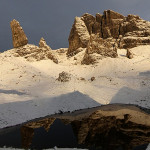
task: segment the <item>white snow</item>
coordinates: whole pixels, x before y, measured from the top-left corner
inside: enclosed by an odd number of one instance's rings
[[[150,144],[149,144],[146,150],[150,150]]]
[[[141,46],[131,49],[134,54],[134,59],[129,59],[125,57],[126,51],[125,49],[118,50],[119,58],[104,58],[94,65],[81,65],[80,63],[84,54],[84,50],[75,56],[78,60],[74,60],[74,57],[70,58],[67,58],[65,53],[54,52],[57,56],[60,64],[56,64],[49,60],[45,60],[34,62],[30,62],[21,57],[13,57],[14,50],[10,50],[0,54],[0,128],[15,125],[36,118],[42,117],[62,111],[71,111],[98,106],[102,104],[117,103],[126,103],[136,104],[150,109],[150,46]],[[57,81],[58,75],[63,71],[67,72],[71,74],[71,81],[64,83]],[[90,81],[91,77],[95,77],[96,80]],[[86,80],[81,80],[82,77]]]

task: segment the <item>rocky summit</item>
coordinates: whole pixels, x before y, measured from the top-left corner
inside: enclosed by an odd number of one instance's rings
[[[85,55],[82,62],[86,64],[89,64],[89,62],[85,61],[93,56],[89,55],[94,53],[102,55],[102,56],[117,57],[117,48],[132,48],[141,45],[149,45],[150,43],[150,22],[144,20],[139,17],[140,16],[132,15],[124,16],[118,13],[111,10],[105,10],[103,14],[103,15],[97,13],[96,16],[92,16],[92,15],[87,13],[80,17],[76,17],[70,33],[69,39],[69,46],[67,54],[68,56],[72,56],[76,54],[82,50],[81,48],[87,48]]]
[[[60,50],[53,51],[49,45],[47,45],[46,41],[42,37],[38,46],[32,45],[28,45],[28,40],[23,30],[18,21],[14,20],[10,22],[12,32],[13,42],[14,48],[16,48],[15,52],[15,56],[22,56],[28,60],[37,60],[37,61],[45,59],[51,59],[54,63],[58,64],[58,62],[63,62],[60,59],[68,59],[73,56],[75,56],[76,64],[78,63],[88,65],[97,63],[101,59],[108,57],[114,58],[118,57],[118,49],[126,49],[126,57],[130,59],[134,58],[132,52],[131,48],[133,48],[142,45],[150,45],[150,22],[146,21],[142,19],[138,16],[134,15],[122,16],[124,15],[118,13],[111,10],[105,10],[102,15],[98,13],[94,16],[90,14],[86,13],[80,17],[75,17],[75,19],[68,39],[69,43],[69,47],[65,52],[64,58],[61,55]],[[80,53],[79,56],[76,54]],[[59,54],[58,56],[57,51]]]
[[[14,48],[20,47],[26,45],[28,42],[28,40],[21,26],[20,27],[20,23],[16,20],[14,20],[16,19],[12,20],[10,24],[12,32],[12,34],[13,44]]]

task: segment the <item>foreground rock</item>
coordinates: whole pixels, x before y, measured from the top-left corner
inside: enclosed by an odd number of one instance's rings
[[[43,119],[39,121],[29,123],[22,127],[23,133],[22,131],[22,136],[23,142],[28,140],[33,134],[32,129],[43,127],[45,128],[45,126],[50,128],[51,125],[55,126],[55,121],[56,119],[60,119],[65,125],[71,125],[71,126],[79,144],[81,144],[88,148],[88,147],[92,147],[99,148],[115,150],[120,147],[125,150],[131,150],[137,146],[149,143],[150,141],[150,115],[143,112],[138,108],[133,106],[117,105],[108,106],[110,105],[101,107],[93,112],[85,112],[80,115],[78,113],[65,115],[57,115],[50,118]],[[32,128],[26,132],[31,131],[31,136],[25,132],[24,127],[28,128]],[[31,141],[30,139],[29,143],[26,143],[25,147],[28,148],[27,147]],[[45,131],[48,131],[47,127]]]
[[[23,57],[28,61],[37,61],[50,59],[51,60],[55,63],[58,64],[58,60],[55,55],[51,49],[46,43],[44,39],[42,38],[39,43],[39,47],[34,45],[28,44],[24,46],[17,48],[14,50],[14,56],[17,57]]]
[[[91,53],[96,53],[101,51],[101,55],[111,57],[114,55],[110,54],[106,55],[107,52],[108,54],[108,44],[107,44],[105,49],[104,50],[105,44],[105,43],[109,43],[111,46],[109,47],[116,47],[113,49],[116,57],[116,49],[119,48],[132,48],[141,45],[149,45],[150,43],[150,22],[146,21],[135,15],[129,15],[126,17],[118,13],[111,10],[106,10],[103,14],[104,15],[98,14],[95,15],[97,16],[93,16],[87,13],[82,16],[76,18],[70,33],[69,40],[69,48],[67,53],[70,57],[70,55],[75,54],[74,55],[80,51],[78,51],[79,47],[89,49],[89,44],[90,46],[92,42],[93,43],[90,49]],[[94,35],[93,34],[98,37],[96,41],[93,37],[93,41],[90,37]],[[111,54],[112,52],[111,48],[110,48]],[[95,46],[96,48],[96,52],[95,51]]]
[[[61,82],[67,82],[71,80],[71,75],[68,73],[63,71],[62,73],[59,73],[59,77],[55,80],[57,80]]]
[[[18,21],[14,19],[13,22],[12,20],[10,24],[12,33],[13,44],[14,48],[16,48],[26,45],[28,42],[28,40],[23,30]]]

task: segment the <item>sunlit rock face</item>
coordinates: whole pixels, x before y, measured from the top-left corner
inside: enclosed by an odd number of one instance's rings
[[[29,147],[30,144],[31,146],[31,139],[34,135],[33,130],[37,128],[43,127],[45,128],[46,126],[46,131],[49,131],[52,124],[54,127],[56,118],[59,119],[66,125],[70,124],[77,139],[77,143],[80,145],[84,145],[84,148],[94,147],[95,148],[101,148],[107,150],[112,149],[110,150],[115,150],[120,147],[125,150],[131,150],[136,147],[140,145],[146,144],[150,142],[150,115],[143,112],[139,109],[138,108],[130,109],[123,107],[125,108],[113,109],[111,108],[106,106],[103,110],[101,108],[93,113],[89,114],[85,116],[82,113],[81,117],[79,114],[77,115],[70,114],[65,116],[57,115],[57,117],[49,118],[34,122],[29,123],[22,127],[23,133],[22,131],[22,136],[24,147]],[[26,129],[27,127],[31,129],[29,130],[24,130],[24,128]]]
[[[88,29],[85,23],[80,17],[76,17],[70,33],[69,38],[69,46],[67,54],[68,56],[72,56],[78,53],[80,51],[77,49],[81,47],[84,48],[86,47],[90,37],[88,30]]]
[[[105,10],[103,14],[104,15],[102,15],[98,13],[94,16],[91,16],[93,15],[87,13],[80,17],[76,17],[70,33],[69,40],[69,48],[67,54],[68,56],[72,56],[78,53],[79,51],[80,53],[79,48],[85,48],[89,49],[89,43],[93,43],[92,45],[91,51],[93,51],[93,53],[97,53],[95,51],[95,46],[98,51],[99,51],[99,55],[106,56],[105,54],[109,51],[106,49],[105,53],[104,50],[103,46],[106,42],[109,43],[111,48],[109,49],[113,48],[114,52],[112,53],[116,53],[116,49],[119,48],[132,48],[141,45],[146,45],[150,44],[150,22],[146,21],[135,15],[129,15],[126,17],[118,13],[111,10]],[[93,38],[89,38],[92,36],[93,37],[94,34],[97,39]],[[109,57],[114,57],[113,54],[111,55],[106,55]],[[102,43],[98,41],[103,41],[103,43]],[[107,43],[106,47],[107,48],[108,44]],[[93,41],[90,40],[93,39]]]
[[[11,21],[10,24],[12,32],[12,34],[13,44],[14,48],[20,47],[26,45],[28,42],[28,40],[21,26],[20,27],[20,23],[16,20],[15,19]]]

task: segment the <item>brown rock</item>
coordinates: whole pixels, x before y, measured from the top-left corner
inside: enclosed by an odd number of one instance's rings
[[[133,57],[133,52],[132,54],[131,50],[127,49],[127,52],[126,57],[130,59],[134,58]]]
[[[14,48],[20,47],[26,45],[28,42],[28,40],[21,26],[20,26],[19,22],[14,19],[15,20],[11,21],[10,26],[11,26],[12,34],[13,44]]]
[[[93,26],[96,20],[96,18],[90,14],[86,13],[87,14],[84,14],[81,18],[84,22],[88,30],[89,34],[92,34],[93,32]]]
[[[91,81],[94,81],[95,79],[95,77],[91,77]]]
[[[71,56],[76,55],[79,51],[80,53],[80,48],[87,48],[87,49],[86,53],[82,62],[82,64],[86,64],[95,63],[97,58],[95,54],[99,54],[103,56],[113,57],[117,57],[117,48],[132,48],[141,45],[146,45],[150,44],[150,22],[146,21],[135,15],[129,15],[126,17],[118,13],[111,10],[107,10],[102,14],[104,15],[98,14],[97,13],[95,17],[87,13],[82,16],[81,18],[77,17],[71,31],[69,38],[69,48],[67,54]],[[93,38],[93,34],[95,37],[97,38]]]
[[[67,81],[71,80],[71,75],[66,72],[62,71],[64,72],[59,73],[59,77],[55,80],[57,80],[61,82],[69,82]]]
[[[51,50],[50,45],[49,47],[43,37],[40,39],[39,46],[39,47],[43,49],[43,51],[45,51],[46,56],[47,54],[47,58],[53,60],[54,63],[58,64],[58,60],[54,54],[52,52],[52,48]]]
[[[44,38],[43,37],[40,39],[39,46],[40,48],[44,48],[50,51],[51,50],[53,50],[49,47],[51,46],[48,46]]]
[[[70,33],[69,37],[68,41],[69,39],[69,47],[67,53],[68,56],[72,56],[78,53],[77,49],[81,47],[82,48],[88,47],[87,46],[90,36],[88,30],[84,22],[80,17],[76,17]]]
[[[102,30],[103,38],[110,38],[108,37],[118,38],[119,34],[120,26],[121,23],[125,17],[122,15],[118,13],[111,10],[108,10],[104,11],[104,13],[102,19]]]

